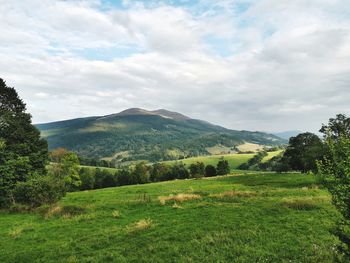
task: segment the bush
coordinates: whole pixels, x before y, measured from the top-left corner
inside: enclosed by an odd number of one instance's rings
[[[192,178],[200,178],[204,176],[205,171],[205,167],[203,162],[195,162],[197,163],[192,163],[189,167],[190,173]]]
[[[112,173],[105,169],[101,169],[97,168],[95,172],[95,188],[102,188],[113,187],[118,185],[118,180],[116,175],[114,174],[116,173]]]
[[[208,177],[216,176],[217,172],[215,167],[212,165],[207,165],[205,168],[205,176]]]
[[[51,204],[56,202],[65,195],[66,189],[64,181],[53,178],[49,176],[38,176],[25,182],[19,182],[17,183],[13,192],[14,201],[18,203],[30,206],[31,208],[38,207],[44,204]]]
[[[95,184],[95,174],[93,170],[88,168],[81,168],[79,172],[80,180],[81,180],[81,184],[80,189],[82,190],[86,190],[93,189]]]
[[[217,175],[225,175],[230,173],[230,169],[228,161],[223,159],[223,157],[217,164]]]

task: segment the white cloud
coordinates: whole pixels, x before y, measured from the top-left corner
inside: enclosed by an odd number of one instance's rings
[[[303,1],[289,1],[273,0],[251,1],[226,0],[218,1],[200,1],[196,6],[176,6],[156,1],[149,5],[133,2],[125,3],[123,10],[112,6],[104,7],[100,1],[10,1],[2,0],[0,11],[0,68],[2,75],[9,85],[16,87],[26,102],[36,122],[52,121],[60,119],[113,113],[129,107],[166,108],[236,129],[273,130],[297,129],[316,131],[322,122],[340,112],[349,114],[350,84],[350,6],[339,0]],[[122,56],[118,53],[111,53],[108,60],[99,60],[94,53],[108,49],[114,52],[130,46],[130,54]],[[218,55],[224,47],[226,55]]]

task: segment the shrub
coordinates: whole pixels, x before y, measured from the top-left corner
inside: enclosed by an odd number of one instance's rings
[[[44,204],[51,204],[56,202],[65,195],[66,191],[65,185],[63,181],[58,179],[53,178],[49,176],[37,176],[25,182],[18,182],[15,187],[13,194],[15,202],[22,204],[27,205],[33,208],[40,206]]]
[[[208,177],[216,176],[217,172],[216,168],[212,165],[207,165],[205,168],[205,176]]]
[[[86,190],[93,189],[95,184],[95,174],[93,170],[88,168],[81,168],[79,172],[80,180],[81,180],[81,184],[80,189],[82,190]]]
[[[200,178],[204,176],[205,171],[205,167],[203,162],[195,162],[197,163],[192,163],[189,167],[191,177],[194,178]]]
[[[225,175],[230,173],[230,169],[228,161],[223,159],[222,157],[217,164],[217,175]]]

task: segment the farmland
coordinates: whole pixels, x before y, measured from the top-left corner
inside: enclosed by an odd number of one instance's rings
[[[250,172],[250,173],[194,180],[183,180],[70,193],[57,204],[51,207],[42,207],[32,212],[14,213],[2,211],[0,218],[0,262],[31,262],[39,259],[44,262],[94,262],[205,262],[332,262],[335,245],[339,242],[331,233],[337,218],[337,213],[330,203],[330,196],[316,184],[314,176],[296,173],[282,174]]]

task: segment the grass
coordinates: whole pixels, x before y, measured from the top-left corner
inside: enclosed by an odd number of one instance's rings
[[[182,162],[187,165],[189,165],[196,162],[202,162],[206,165],[210,164],[216,166],[217,163],[222,157],[229,162],[231,172],[235,171],[239,165],[246,162],[255,155],[255,153],[249,154],[239,154],[235,153],[233,154],[211,155],[206,156],[194,157],[187,158],[180,160],[166,161],[162,162],[170,165],[175,163],[176,162]],[[270,152],[269,151],[267,156],[262,160],[262,162],[266,162],[267,161],[273,157],[279,155],[282,151],[280,150],[278,151]],[[115,172],[119,170],[117,168],[113,168],[99,167],[99,169],[104,170],[106,170],[110,172]],[[81,167],[94,169],[98,167],[91,166],[87,166],[81,165]],[[133,162],[134,164],[137,162]]]
[[[288,174],[256,173],[191,180],[183,180],[70,193],[56,205],[49,208],[42,208],[35,212],[13,213],[4,211],[0,211],[0,262],[196,262],[334,262],[335,247],[340,243],[331,233],[338,215],[330,202],[330,198],[326,191],[317,187],[313,176],[295,173]],[[161,205],[159,196],[168,199]]]
[[[183,162],[184,164],[189,165],[192,163],[198,162],[202,162],[206,165],[210,164],[215,166],[222,157],[229,162],[230,167],[232,172],[233,171],[241,164],[246,162],[255,155],[255,153],[249,154],[239,154],[235,153],[233,154],[216,155],[204,156],[187,158],[179,161]],[[274,152],[268,152],[268,156],[265,157],[263,161],[266,161],[277,155],[281,153],[281,151],[276,151]],[[168,161],[164,163],[172,164],[177,161]]]

